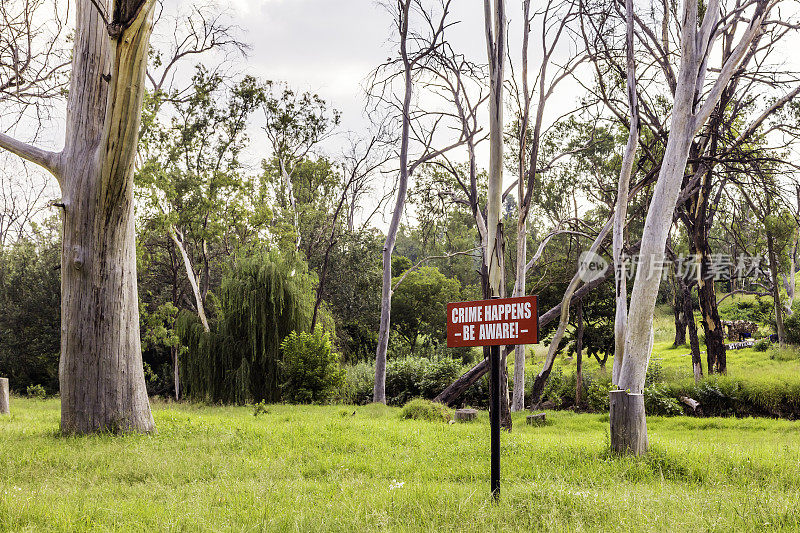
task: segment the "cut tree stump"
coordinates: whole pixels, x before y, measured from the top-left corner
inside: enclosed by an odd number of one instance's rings
[[[615,390],[609,392],[610,402],[610,425],[611,447],[613,453],[628,455],[640,456],[647,452],[647,429],[643,393],[629,393],[624,390]]]
[[[6,378],[0,378],[0,415],[10,414],[10,407],[9,384],[9,380]]]
[[[527,416],[526,420],[528,425],[544,425],[546,421],[546,413],[538,413],[532,414]]]
[[[470,422],[476,420],[477,416],[477,410],[473,409],[459,409],[455,411],[455,420],[458,422]]]

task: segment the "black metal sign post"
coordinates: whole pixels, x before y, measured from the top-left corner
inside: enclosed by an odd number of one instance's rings
[[[497,501],[500,495],[500,387],[501,383],[500,374],[500,346],[490,346],[490,372],[491,388],[490,412],[491,456],[491,490],[492,498]]]
[[[501,346],[534,344],[539,342],[537,295],[509,298],[501,298],[494,296],[486,300],[449,303],[447,311],[447,347],[460,347],[481,346],[490,348],[488,352],[490,369],[490,449],[491,455],[490,484],[492,499],[498,501],[500,494],[500,458],[501,442],[500,435],[501,413]]]

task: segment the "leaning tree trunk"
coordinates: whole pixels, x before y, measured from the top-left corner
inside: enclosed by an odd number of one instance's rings
[[[698,103],[698,90],[704,86],[706,71],[705,59],[714,43],[716,29],[719,19],[719,0],[710,0],[702,21],[698,26],[698,3],[685,1],[681,27],[681,57],[672,109],[670,131],[656,185],[654,189],[643,230],[638,266],[629,308],[629,320],[625,343],[625,355],[618,384],[620,389],[634,395],[642,392],[653,343],[653,316],[663,268],[663,259],[667,238],[687,163],[692,139],[705,124],[719,101],[723,90],[739,67],[740,63],[756,37],[761,31],[761,26],[771,4],[758,0],[754,13],[734,50],[725,61],[713,86],[705,94],[705,102]],[[638,424],[639,428],[628,425],[624,432],[630,435],[646,433],[644,416],[628,418],[625,424]]]
[[[183,232],[181,232],[173,225],[169,225],[168,232],[173,242],[178,249],[182,258],[186,274],[195,299],[195,303],[198,315],[205,332],[209,334],[210,328],[205,311],[204,298],[201,292],[197,276],[194,270],[191,259],[185,247]]]
[[[60,163],[63,212],[61,355],[59,370],[62,417],[61,428],[64,433],[88,433],[96,431],[154,431],[154,426],[145,384],[140,346],[132,172],[140,122],[145,73],[152,22],[153,1],[117,1],[106,11],[114,14],[114,23],[107,27],[93,2],[85,0],[77,3],[77,19],[67,122],[66,143]]]

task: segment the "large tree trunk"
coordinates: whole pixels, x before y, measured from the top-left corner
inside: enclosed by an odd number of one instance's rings
[[[504,248],[502,238],[501,216],[503,185],[503,94],[506,34],[505,0],[495,0],[493,9],[490,0],[484,0],[486,42],[490,76],[489,115],[489,170],[487,204],[487,228],[489,297],[502,297],[504,292]],[[500,376],[501,414],[502,424],[507,430],[511,431],[511,419],[509,411],[507,365],[507,353],[504,348],[501,354]]]
[[[719,0],[710,0],[701,24],[698,24],[698,3],[685,2],[681,25],[681,57],[672,109],[671,125],[662,163],[643,229],[638,266],[630,303],[628,327],[625,342],[625,356],[620,373],[618,385],[621,390],[636,394],[642,392],[653,343],[653,316],[663,268],[663,258],[667,237],[687,163],[692,139],[705,124],[718,103],[722,93],[761,29],[761,25],[771,4],[759,1],[752,16],[735,49],[725,61],[713,86],[707,92],[702,91],[707,70],[706,59],[714,42],[716,28],[719,18]],[[638,428],[626,427],[625,434],[647,434],[643,416],[629,419],[625,424],[639,424]],[[701,92],[706,95],[705,101],[700,103]],[[615,423],[612,410],[612,429]]]
[[[77,3],[77,19],[65,145],[60,170],[64,209],[63,217],[61,358],[60,362],[61,428],[64,433],[87,433],[97,431],[154,431],[154,424],[146,391],[140,347],[132,173],[140,122],[145,72],[152,21],[153,1],[117,2],[106,11],[115,14],[115,23],[107,28],[92,1],[84,0]]]

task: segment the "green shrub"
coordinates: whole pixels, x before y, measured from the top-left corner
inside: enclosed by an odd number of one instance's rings
[[[553,368],[544,387],[541,399],[544,401],[550,401],[558,408],[564,406],[565,392],[569,387],[570,381],[574,382],[574,374],[571,380],[564,374],[562,368],[559,366]],[[531,380],[531,387],[533,384],[533,380]],[[574,395],[574,386],[572,389]]]
[[[254,405],[253,416],[256,417],[263,414],[270,414],[270,407],[266,402],[262,400]]]
[[[388,405],[402,406],[413,398],[433,399],[461,375],[464,370],[459,360],[446,358],[430,359],[419,357],[406,357],[392,360],[387,362],[385,392]],[[342,401],[359,404],[366,404],[372,401],[374,382],[374,364],[361,363],[347,368],[346,377],[339,396]],[[464,402],[474,392],[471,388],[465,395]]]
[[[452,411],[442,404],[419,398],[411,401],[405,404],[401,412],[401,418],[406,419],[437,421],[441,421],[446,422],[452,419]]]
[[[646,373],[645,382],[645,387],[649,387],[656,384],[664,381],[664,374],[660,359],[651,359],[648,366]]]
[[[787,342],[794,345],[800,345],[800,313],[796,310],[784,319],[784,327],[786,339]]]
[[[32,384],[27,387],[26,392],[27,397],[34,399],[45,400],[47,395],[45,388],[42,385],[38,384]]]
[[[769,353],[769,357],[771,360],[782,361],[795,361],[800,359],[800,348],[791,346],[780,348],[782,347],[774,347],[770,349]]]
[[[772,300],[757,298],[755,299],[749,299],[737,300],[731,299],[724,303],[719,307],[719,311],[721,319],[726,321],[745,320],[757,323],[768,323],[774,313],[773,309]]]
[[[689,395],[699,402],[705,414],[709,416],[734,416],[737,412],[741,387],[738,382],[722,379],[713,379],[702,382],[694,388],[693,395]]]
[[[370,403],[373,397],[374,379],[374,365],[364,362],[346,367],[346,376],[341,390],[339,394],[339,399],[345,403],[362,405]]]
[[[459,361],[452,359],[441,359],[433,360],[417,357],[408,357],[387,362],[386,389],[387,402],[392,405],[403,405],[414,398],[433,399],[443,390],[461,375],[463,369]]]
[[[610,377],[606,372],[595,376],[590,380],[588,386],[585,390],[586,397],[585,400],[587,409],[592,412],[596,412],[600,413],[609,411],[609,391],[615,388],[611,381]]]
[[[283,400],[294,403],[322,403],[331,400],[341,388],[346,373],[340,366],[340,357],[332,348],[329,335],[318,326],[313,333],[303,333],[293,332],[280,344],[283,355],[280,365],[282,381],[280,386]]]
[[[763,338],[756,341],[753,346],[753,350],[757,352],[764,352],[768,350],[771,344],[768,338]]]
[[[657,385],[646,387],[643,391],[645,406],[645,410],[648,415],[665,416],[675,416],[683,414],[683,409],[675,398],[671,395],[669,390],[665,387]]]

